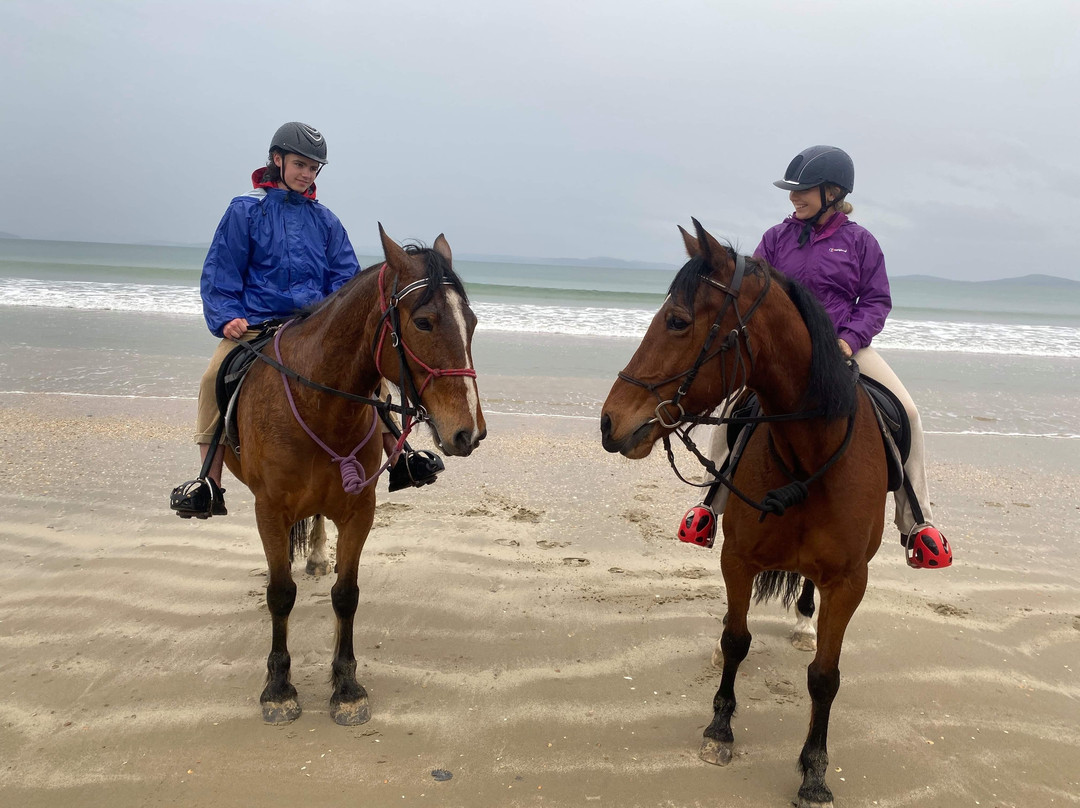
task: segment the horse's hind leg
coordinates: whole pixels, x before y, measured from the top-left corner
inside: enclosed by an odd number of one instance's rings
[[[306,573],[315,576],[326,576],[329,571],[329,557],[327,546],[326,520],[323,515],[318,514],[313,517],[309,541],[312,546],[306,562]]]
[[[733,741],[731,719],[736,707],[734,687],[738,667],[747,654],[751,643],[751,636],[746,623],[754,576],[742,565],[741,561],[729,560],[726,556],[721,559],[728,601],[727,613],[723,632],[719,642],[723,663],[721,683],[713,701],[714,718],[705,731],[699,755],[706,762],[718,765],[725,765],[731,761]]]
[[[332,604],[337,618],[337,632],[332,671],[333,692],[330,703],[330,715],[336,723],[349,726],[365,723],[371,716],[366,690],[357,682],[353,639],[354,619],[357,608],[359,592],[357,582],[359,557],[373,520],[374,501],[369,508],[364,509],[349,522],[338,524],[337,561],[337,579],[331,591]]]
[[[263,720],[268,723],[287,723],[299,717],[301,709],[297,701],[297,693],[290,680],[291,658],[287,648],[288,620],[295,601],[296,587],[291,574],[289,528],[276,514],[268,513],[256,503],[256,517],[268,564],[268,582],[266,600],[272,621],[272,647],[267,660],[267,681],[260,698]]]
[[[813,619],[815,611],[814,593],[815,589],[813,583],[809,578],[805,578],[800,596],[796,603],[796,607],[798,615],[791,640],[793,646],[799,650],[811,652],[815,651],[817,647],[817,633]]]
[[[818,652],[808,667],[807,684],[812,703],[810,727],[798,761],[804,779],[799,790],[798,808],[833,808],[833,796],[824,779],[828,766],[827,737],[831,706],[840,685],[839,660],[844,633],[851,618],[862,599],[867,579],[866,567],[858,572],[821,590],[821,602],[819,622]]]

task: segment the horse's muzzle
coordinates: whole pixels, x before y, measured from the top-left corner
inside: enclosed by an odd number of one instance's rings
[[[640,447],[652,431],[655,424],[655,420],[650,420],[643,423],[621,440],[612,436],[613,425],[610,415],[606,414],[602,415],[600,424],[602,444],[605,450],[611,453],[619,453],[635,459],[646,456],[651,450],[652,442],[647,443],[645,452],[641,452]]]
[[[449,456],[467,457],[474,451],[487,434],[486,427],[476,431],[469,429],[458,430],[449,440],[443,440],[441,435],[435,427],[431,424],[439,446],[443,453]]]

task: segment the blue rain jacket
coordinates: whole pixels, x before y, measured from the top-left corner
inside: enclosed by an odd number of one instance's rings
[[[217,337],[223,337],[223,327],[234,318],[246,318],[251,325],[288,316],[299,309],[323,299],[350,279],[360,268],[346,231],[337,217],[315,199],[314,186],[304,195],[260,182],[264,169],[257,169],[252,176],[254,191],[233,199],[218,226],[204,263],[201,280],[201,291],[205,321],[210,331]]]

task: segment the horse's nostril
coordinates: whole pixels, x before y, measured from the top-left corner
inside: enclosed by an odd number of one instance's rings
[[[460,451],[467,451],[471,449],[473,445],[472,436],[472,431],[464,429],[456,433],[454,437],[454,446]]]
[[[610,416],[607,414],[603,414],[600,421],[601,436],[606,437],[610,434],[611,422]]]

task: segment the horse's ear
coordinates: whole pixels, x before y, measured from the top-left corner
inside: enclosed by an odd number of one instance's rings
[[[701,248],[698,240],[689,234],[682,226],[677,226],[681,234],[689,257],[693,258],[697,256],[701,253]]]
[[[692,219],[697,232],[697,239],[701,253],[711,265],[714,257],[720,258],[722,264],[727,264],[730,260],[727,250],[712,235],[708,233],[696,219]]]
[[[433,244],[433,248],[436,252],[447,260],[447,262],[452,264],[452,255],[450,247],[443,233],[440,233]]]
[[[712,245],[710,241],[711,238],[697,219],[692,217],[691,219],[696,231],[696,240],[699,252],[707,261],[711,258],[711,249]]]
[[[381,242],[383,247],[384,255],[388,263],[393,266],[403,267],[408,265],[408,260],[407,255],[401,247],[386,234],[380,222],[378,225]]]

